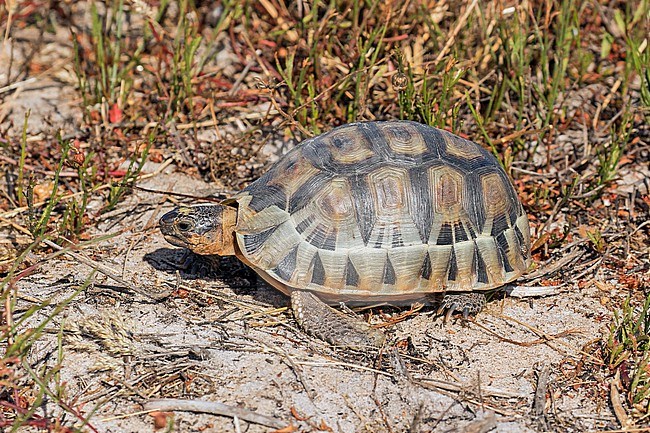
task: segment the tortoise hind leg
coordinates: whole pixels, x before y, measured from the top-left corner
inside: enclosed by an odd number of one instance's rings
[[[294,290],[291,294],[291,302],[294,315],[299,325],[307,332],[336,346],[355,348],[368,347],[378,348],[382,346],[386,338],[385,334],[381,331],[372,327],[360,319],[345,314],[328,306],[309,291]]]
[[[445,322],[450,318],[453,313],[457,311],[462,312],[465,319],[471,314],[475,314],[481,311],[486,303],[486,298],[484,294],[479,292],[469,292],[465,293],[446,293],[437,312],[439,314],[445,313]]]

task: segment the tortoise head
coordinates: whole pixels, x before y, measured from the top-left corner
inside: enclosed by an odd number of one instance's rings
[[[160,229],[166,240],[173,245],[187,248],[200,255],[218,255],[222,256],[235,254],[234,239],[234,232],[236,223],[237,209],[232,207],[219,204],[202,204],[193,206],[181,206],[163,215],[159,221]]]

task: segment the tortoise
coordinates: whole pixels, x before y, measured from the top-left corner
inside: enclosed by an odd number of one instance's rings
[[[343,302],[357,304],[430,302],[433,294],[444,293],[441,310],[477,313],[485,304],[484,292],[504,285],[519,277],[530,265],[530,235],[528,219],[511,182],[495,157],[477,144],[448,132],[410,121],[373,121],[347,124],[303,142],[287,153],[261,177],[233,197],[219,203],[182,206],[162,216],[159,227],[167,241],[202,255],[236,256],[274,287],[289,295],[296,320],[304,330],[335,345],[350,347],[383,345],[386,335],[358,318],[343,313],[329,306]]]

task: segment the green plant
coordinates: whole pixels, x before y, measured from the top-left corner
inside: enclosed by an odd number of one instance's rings
[[[179,4],[180,8],[178,22],[176,28],[176,36],[173,45],[173,51],[170,68],[170,81],[168,90],[170,95],[168,110],[168,117],[171,113],[182,112],[185,104],[189,109],[188,111],[193,114],[193,105],[192,101],[193,91],[193,86],[192,81],[200,72],[200,67],[197,67],[196,55],[202,41],[202,37],[198,35],[198,30],[196,25],[188,19],[188,13],[191,2],[188,0],[181,0]],[[198,64],[204,64],[203,61]]]
[[[650,121],[650,49],[648,46],[648,39],[640,41],[634,39],[628,38],[629,53],[628,60],[632,68],[640,78],[640,92],[641,100],[645,107],[645,112],[646,120]]]
[[[619,163],[629,141],[632,130],[633,121],[633,113],[626,109],[623,112],[622,120],[618,123],[613,125],[611,131],[611,142],[606,146],[600,147],[597,151],[597,155],[599,163],[598,169],[598,173],[596,181],[596,186],[607,185],[617,177]]]
[[[135,64],[126,60],[124,56],[128,51],[123,33],[125,16],[123,0],[113,0],[105,4],[106,9],[101,14],[96,3],[92,2],[90,8],[91,30],[88,36],[92,50],[92,68],[89,67],[90,60],[79,42],[79,37],[73,30],[74,56],[74,70],[83,100],[84,108],[99,104],[117,105],[122,107],[132,85],[130,74]],[[131,58],[138,57],[136,52]]]
[[[101,190],[105,189],[106,185],[98,183],[97,167],[93,165],[95,155],[92,151],[86,154],[81,164],[76,163],[71,156],[73,149],[70,141],[64,140],[59,136],[57,141],[62,152],[53,174],[49,196],[44,203],[35,203],[34,192],[35,181],[31,179],[25,188],[25,180],[19,177],[17,187],[18,191],[26,190],[25,198],[28,209],[28,228],[34,238],[42,238],[53,235],[67,237],[76,237],[82,233],[88,221],[87,206],[90,199],[96,194],[102,194]],[[112,182],[108,186],[108,191],[104,197],[105,204],[101,211],[104,212],[113,209],[130,189],[138,177],[146,160],[157,133],[155,128],[150,134],[147,143],[130,155],[128,166],[119,180]],[[63,194],[60,190],[60,179],[61,173],[66,166],[77,166],[77,193]],[[52,224],[58,220],[58,231],[52,232]],[[64,205],[61,214],[57,209]],[[26,147],[23,140],[22,149]]]
[[[67,238],[79,236],[84,229],[88,219],[87,212],[87,204],[93,193],[96,192],[97,167],[92,163],[95,156],[94,152],[88,152],[85,156],[83,162],[77,166],[77,170],[79,195],[75,197],[70,198],[66,203],[59,226],[59,232],[62,236]],[[73,150],[69,148],[68,153]]]
[[[605,251],[606,245],[605,239],[603,237],[601,232],[597,229],[593,229],[586,232],[587,237],[591,243],[594,249],[600,253],[602,253]]]
[[[30,111],[28,110],[25,114],[21,137],[20,144],[20,153],[18,167],[18,173],[16,185],[16,195],[17,201],[19,206],[24,206],[26,199],[24,192],[24,183],[25,167],[25,163],[27,152],[27,136],[28,120],[30,116]]]
[[[381,0],[374,0],[366,11],[367,15],[361,18],[361,8],[362,2],[358,1],[353,2],[352,22],[357,24],[361,19],[361,25],[359,29],[353,29],[357,39],[356,44],[359,49],[359,53],[357,58],[355,74],[349,76],[348,80],[354,80],[355,84],[353,97],[351,103],[347,107],[347,122],[356,121],[365,106],[365,101],[372,79],[372,74],[377,63],[379,54],[383,52],[383,38],[387,30],[390,20],[390,11],[383,19],[380,25],[376,25],[372,26],[368,25],[368,16],[372,15]],[[338,96],[342,96],[341,91]]]
[[[623,379],[628,403],[643,415],[650,413],[650,367],[650,295],[648,295],[641,307],[635,307],[628,296],[624,303],[621,310],[614,313],[614,319],[611,325],[605,348],[608,365],[611,371],[619,370]]]
[[[18,293],[17,282],[32,272],[34,266],[22,270],[26,257],[40,245],[42,239],[36,239],[19,256],[5,277],[0,280],[0,304],[5,307],[0,324],[0,346],[5,350],[0,357],[0,369],[2,373],[0,395],[4,413],[0,417],[0,427],[14,431],[27,427],[51,430],[63,424],[61,416],[54,418],[48,414],[40,414],[47,399],[87,425],[87,419],[69,403],[66,389],[59,373],[64,361],[62,349],[62,332],[58,334],[57,356],[53,364],[30,361],[30,353],[33,345],[43,337],[47,327],[92,281],[94,272],[70,296],[54,305],[50,299],[37,303],[21,313],[17,318],[14,314]],[[29,390],[28,397],[19,398],[27,386]],[[12,418],[5,419],[4,414],[12,413]],[[82,431],[78,429],[68,429],[60,431]]]
[[[328,48],[323,46],[323,38],[328,39],[327,33],[333,30],[337,24],[332,22],[334,14],[329,11],[333,8],[332,3],[319,21],[318,11],[321,6],[319,2],[314,2],[311,13],[299,21],[299,27],[303,35],[308,35],[312,32],[307,41],[309,45],[306,55],[298,52],[298,47],[289,48],[284,59],[275,58],[276,66],[295,108],[293,114],[301,125],[310,127],[314,134],[318,134],[320,130],[318,123],[321,114],[321,108],[317,102],[316,97],[318,86],[317,82],[323,71],[320,60]],[[289,30],[286,35],[290,40],[297,37],[295,31]],[[305,56],[300,65],[296,65],[296,59],[298,55]],[[337,22],[344,22],[341,16]],[[339,88],[347,88],[342,84]]]
[[[305,77],[306,69],[302,67],[300,73],[296,74],[294,62],[296,54],[292,49],[288,53],[283,63],[276,59],[277,63],[278,71],[281,75],[294,103],[297,108],[295,114],[299,122],[303,125],[309,124],[316,134],[320,132],[318,127],[315,123],[319,116],[319,109],[314,99],[309,103],[305,104],[303,101],[303,89],[307,85],[309,95],[314,95],[314,80],[310,78],[309,82],[305,82]]]
[[[491,25],[483,24],[483,37],[486,41],[490,60],[486,65],[494,65],[496,79],[492,81],[486,103],[474,109],[473,116],[480,123],[482,132],[489,132],[488,127],[495,122],[497,116],[504,116],[516,132],[532,126],[540,130],[537,145],[543,141],[548,131],[553,131],[558,122],[559,114],[566,99],[566,91],[580,78],[569,73],[569,65],[582,62],[579,70],[585,69],[584,59],[594,57],[580,45],[580,10],[574,0],[561,0],[552,2],[543,2],[539,7],[523,4],[516,6],[507,15],[497,8],[497,15],[491,17],[487,7],[481,8],[481,22],[488,23],[492,17],[496,23],[493,34]],[[512,141],[514,154],[526,148],[525,140],[518,138]],[[535,147],[530,154],[537,152]]]
[[[30,182],[27,195],[27,204],[29,208],[29,229],[35,239],[44,237],[49,227],[53,211],[60,201],[62,196],[59,192],[59,185],[60,175],[66,163],[70,149],[70,142],[62,139],[59,132],[57,139],[61,148],[61,155],[54,171],[50,195],[43,209],[37,209],[34,200],[33,189],[34,183]]]
[[[466,71],[462,68],[458,68],[456,61],[451,57],[446,65],[440,64],[431,72],[427,73],[420,77],[416,77],[410,65],[406,67],[405,74],[402,56],[398,53],[397,57],[399,72],[405,79],[405,85],[403,89],[398,91],[398,102],[400,110],[400,118],[418,121],[439,128],[449,128],[455,132],[458,128],[458,116],[462,100],[457,100],[454,96],[454,90]]]
[[[614,21],[619,31],[623,32],[626,45],[626,85],[632,81],[631,78],[632,73],[636,74],[639,78],[639,89],[641,101],[645,107],[645,118],[650,121],[650,53],[648,33],[650,29],[650,0],[640,0],[634,9],[631,4],[628,4],[624,13],[622,10],[616,10],[614,14]]]
[[[502,82],[497,85],[498,91],[493,94],[487,108],[486,113],[489,121],[494,114],[500,110],[505,88],[513,93],[516,104],[516,121],[515,128],[519,129],[522,125],[523,120],[526,116],[525,108],[530,99],[529,92],[525,79],[531,73],[530,66],[533,54],[531,45],[527,42],[531,28],[530,16],[525,13],[515,13],[510,16],[503,17],[498,20],[496,30],[500,42],[496,47],[500,48],[491,52],[494,62],[501,67],[500,79]]]
[[[538,22],[542,21],[541,16],[532,21],[536,40],[539,45],[539,60],[542,79],[535,93],[543,107],[540,111],[543,116],[541,127],[545,128],[552,124],[555,114],[555,107],[561,90],[566,89],[567,72],[572,50],[576,49],[580,28],[577,9],[574,0],[563,0],[559,2],[559,7],[554,11],[554,31],[551,35],[548,29],[540,28]],[[532,82],[534,88],[539,83]]]
[[[125,172],[120,181],[111,183],[106,202],[101,211],[105,212],[113,209],[130,189],[137,179],[145,163],[156,136],[157,130],[154,129],[149,135],[147,143],[139,150],[136,149],[129,159],[129,164]]]
[[[393,24],[391,19],[399,9],[394,5],[385,6],[378,0],[365,2],[360,0],[333,0],[328,3],[317,1],[310,6],[309,12],[294,22],[300,33],[288,26],[284,31],[285,39],[298,43],[287,46],[280,55],[276,52],[275,59],[276,67],[288,94],[288,112],[290,117],[294,117],[301,126],[307,127],[315,134],[320,132],[321,125],[325,122],[336,119],[349,122],[368,116],[370,108],[368,102],[371,94],[384,79],[386,69],[384,65],[387,47],[384,38]],[[250,14],[245,21],[248,26],[257,18]]]

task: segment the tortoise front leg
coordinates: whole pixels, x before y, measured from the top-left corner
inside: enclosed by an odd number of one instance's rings
[[[365,322],[355,317],[347,315],[327,305],[309,291],[294,290],[291,294],[292,309],[297,322],[305,331],[336,346],[355,348],[369,347],[380,348],[385,341],[386,337],[382,331],[373,328]]]

